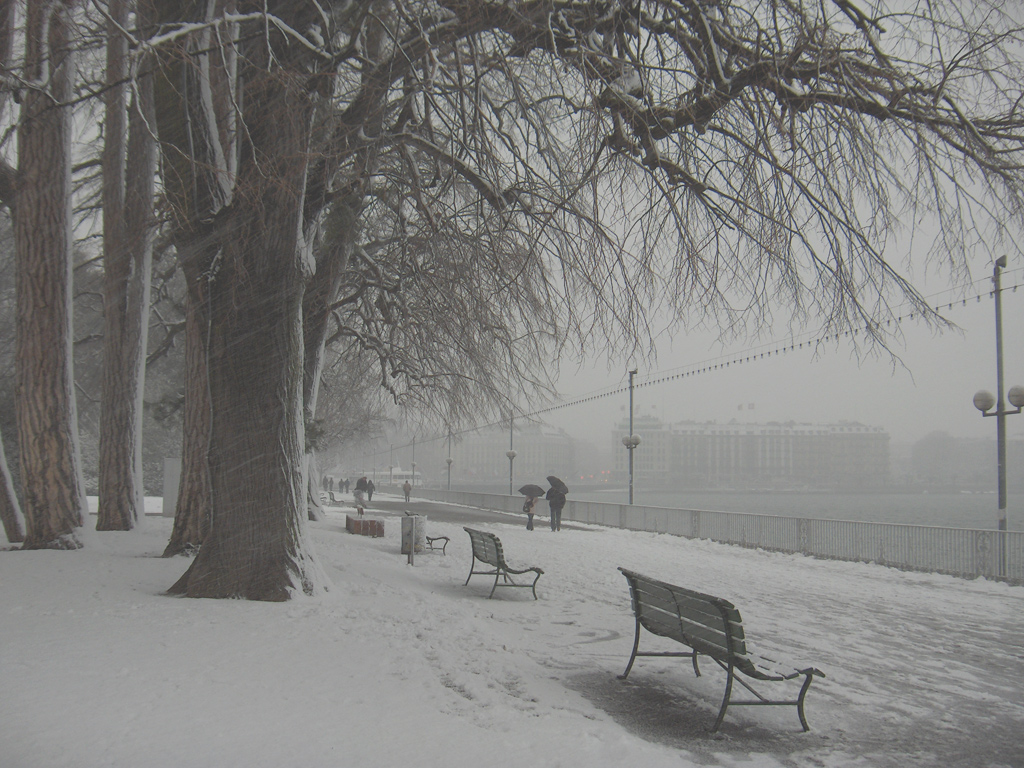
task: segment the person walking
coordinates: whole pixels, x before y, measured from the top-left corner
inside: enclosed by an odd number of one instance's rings
[[[407,479],[402,486],[406,502],[410,501],[412,487],[409,481]]]
[[[358,479],[355,484],[354,495],[357,506],[361,507],[364,502],[364,496],[368,489],[367,482],[368,484],[367,478],[364,476]]]
[[[566,501],[566,495],[558,488],[553,486],[546,492],[546,498],[549,502],[550,516],[551,531],[560,531],[561,514]]]
[[[372,480],[369,480],[367,484],[367,500],[372,502],[372,497],[375,490],[375,486]]]
[[[527,530],[534,530],[534,513],[535,515],[534,507],[537,500],[537,497],[528,496],[525,501],[523,507],[523,511],[528,517],[528,521],[526,527]]]

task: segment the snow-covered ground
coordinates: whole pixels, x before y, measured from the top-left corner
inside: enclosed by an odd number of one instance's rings
[[[528,590],[500,590],[488,601],[489,578],[477,575],[464,587],[471,560],[470,540],[459,524],[428,521],[428,534],[452,537],[446,553],[420,553],[411,567],[400,553],[400,518],[385,515],[386,537],[376,539],[346,534],[341,508],[311,526],[317,552],[334,585],[329,595],[277,604],[179,599],[162,594],[187,567],[184,558],[161,559],[171,520],[149,517],[135,533],[86,533],[87,548],[77,552],[0,552],[0,764],[6,768],[147,768],[379,766],[504,767],[816,766],[992,768],[1024,764],[1024,587],[755,551],[661,535],[573,525],[553,534],[543,521],[530,533],[516,515],[506,524],[478,525],[499,535],[511,564],[543,567],[536,602]],[[748,635],[760,648],[824,670],[807,697],[810,733],[801,732],[794,708],[731,708],[718,739],[708,734],[723,691],[724,673],[706,662],[698,679],[686,659],[638,659],[627,683],[617,679],[629,658],[634,628],[626,583],[617,566],[730,599],[741,609]],[[644,635],[641,648],[652,648],[659,638]]]

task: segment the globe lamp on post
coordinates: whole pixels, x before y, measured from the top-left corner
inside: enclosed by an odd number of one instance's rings
[[[1006,577],[1006,539],[1007,523],[1006,508],[1007,496],[1006,473],[1006,441],[1005,416],[1021,413],[1024,406],[1024,386],[1012,386],[1007,394],[1007,398],[1015,410],[1006,408],[1004,397],[1002,331],[1001,292],[1000,273],[1007,263],[1006,255],[995,260],[993,275],[995,316],[997,379],[997,391],[995,395],[985,390],[979,391],[973,397],[974,406],[986,417],[996,416],[997,434],[998,531],[998,577]]]

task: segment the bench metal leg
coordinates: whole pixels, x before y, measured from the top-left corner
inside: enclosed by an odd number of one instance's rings
[[[626,680],[637,657],[667,657],[674,658],[687,657],[691,658],[696,677],[701,676],[697,660],[697,652],[638,652],[641,622],[637,618],[634,641],[631,655],[624,673],[617,676],[620,679]]]
[[[621,679],[625,680],[630,672],[636,657],[638,646],[641,626],[638,618],[636,622],[634,642],[630,658],[624,673],[618,676]]]
[[[809,672],[805,674],[805,680],[802,686],[797,702],[798,715],[802,726],[805,732],[809,731],[810,729],[804,714],[804,699],[813,679],[813,673]]]
[[[716,733],[721,725],[724,719],[731,695],[731,691],[734,678],[734,669],[730,663],[727,670],[727,682],[723,701],[717,718],[711,730],[712,733]]]
[[[536,585],[539,580],[541,574],[537,573],[533,583],[531,586],[534,597],[536,601],[538,598],[536,591]]]
[[[446,553],[446,547],[449,542],[449,537],[445,536],[433,537],[426,536],[425,539],[430,549],[433,550],[440,547],[444,556]],[[443,542],[439,547],[435,546],[435,542],[439,542],[439,541]]]
[[[722,723],[727,707],[731,702],[735,706],[750,705],[786,706],[795,705],[802,728],[806,732],[810,730],[804,711],[804,700],[813,679],[815,672],[811,670],[802,673],[805,677],[799,695],[795,700],[781,699],[770,699],[760,693],[744,680],[736,676],[732,666],[716,660],[719,665],[726,670],[728,675],[725,695],[718,719],[711,731],[716,732]],[[732,683],[734,680],[755,696],[757,700],[746,700],[730,702]],[[793,678],[780,678],[768,682],[782,682]]]

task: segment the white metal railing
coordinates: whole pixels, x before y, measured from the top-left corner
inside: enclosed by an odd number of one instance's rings
[[[758,514],[668,508],[569,500],[563,511],[563,520],[590,523],[626,529],[664,533],[742,546],[832,559],[874,563],[910,570],[944,573],[964,577],[1003,578],[1014,583],[1024,583],[1024,532],[970,529],[788,517]],[[508,512],[521,512],[522,501],[520,497],[470,492],[417,489],[417,496]],[[1000,535],[1003,539],[1005,564],[1003,575],[999,568]],[[546,515],[546,502],[538,500],[536,514]]]

